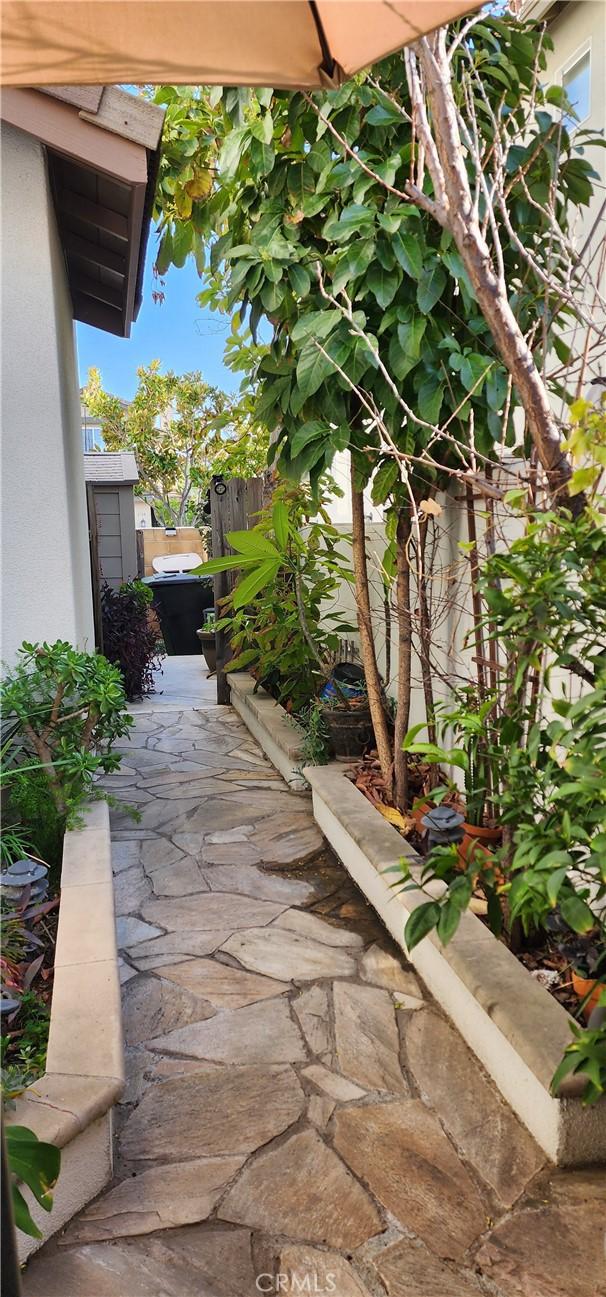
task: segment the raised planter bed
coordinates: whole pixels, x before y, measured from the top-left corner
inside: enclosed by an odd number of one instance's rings
[[[29,1127],[42,1140],[54,1143],[62,1149],[61,1168],[51,1213],[45,1213],[35,1203],[30,1210],[44,1237],[36,1240],[19,1233],[20,1260],[25,1260],[103,1188],[112,1176],[112,1109],[124,1086],[124,1069],[119,977],[115,929],[109,814],[106,802],[96,802],[84,810],[82,827],[67,832],[64,842],[61,879],[61,894],[50,1027],[45,1076],[28,1087],[8,1115],[7,1121]]]
[[[262,687],[255,690],[256,682],[249,672],[236,672],[228,676],[231,689],[231,700],[232,704],[269,759],[286,781],[293,791],[307,791],[308,785],[301,772],[303,732],[300,727],[276,701]]]
[[[473,914],[465,914],[454,938],[445,949],[434,933],[422,941],[409,956],[425,983],[494,1080],[506,1100],[552,1161],[561,1166],[606,1161],[606,1099],[591,1107],[583,1107],[577,1092],[573,1097],[556,1099],[548,1092],[551,1078],[571,1037],[568,1014]],[[393,892],[394,873],[384,872],[404,855],[417,859],[402,837],[391,827],[347,778],[342,765],[333,762],[329,766],[305,768],[305,775],[312,787],[314,814],[318,825],[358,886],[382,919],[395,941],[404,949],[403,930],[410,912],[428,898],[419,891]]]

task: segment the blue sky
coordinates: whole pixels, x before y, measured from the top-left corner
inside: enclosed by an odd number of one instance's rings
[[[105,389],[128,400],[133,397],[136,386],[136,371],[138,366],[159,358],[163,363],[163,369],[173,369],[177,374],[200,369],[207,381],[228,391],[236,391],[241,376],[232,374],[223,364],[223,351],[229,327],[228,318],[200,308],[195,300],[201,286],[193,258],[189,258],[182,270],[171,266],[165,281],[165,302],[156,305],[151,298],[154,285],[152,271],[156,242],[153,232],[149,242],[145,274],[143,301],[129,339],[119,338],[83,324],[77,324],[78,355],[81,386],[86,382],[89,366],[100,368]]]

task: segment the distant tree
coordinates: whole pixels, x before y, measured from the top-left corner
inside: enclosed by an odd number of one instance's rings
[[[133,400],[127,404],[104,389],[100,370],[91,367],[83,396],[90,412],[102,421],[105,446],[109,451],[132,450],[136,455],[142,491],[162,524],[172,526],[195,524],[200,504],[214,473],[226,476],[254,476],[263,469],[266,461],[267,434],[253,432],[246,400],[231,399],[224,391],[207,383],[199,371],[178,375],[171,371],[160,373],[160,360],[138,369],[138,387]]]

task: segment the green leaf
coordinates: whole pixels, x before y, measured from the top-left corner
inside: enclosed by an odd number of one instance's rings
[[[366,115],[365,121],[368,125],[379,126],[387,126],[395,124],[401,125],[404,121],[403,114],[392,104],[388,101],[383,100],[375,105]]]
[[[325,223],[322,233],[327,240],[338,243],[343,242],[357,234],[367,236],[371,231],[374,225],[375,212],[372,208],[363,204],[352,203],[344,207],[337,220],[335,215],[330,216]]]
[[[7,1155],[11,1172],[19,1182],[26,1184],[44,1210],[48,1212],[52,1207],[52,1191],[59,1175],[61,1156],[58,1148],[51,1144],[39,1140],[33,1132],[25,1127],[15,1125],[6,1127]]]
[[[397,331],[398,340],[405,354],[417,361],[420,356],[421,345],[427,325],[427,319],[422,316],[414,316],[411,320],[398,324]]]
[[[225,672],[235,671],[244,669],[259,658],[259,653],[258,649],[248,649],[232,658],[231,658],[224,668]]]
[[[340,257],[333,275],[333,293],[338,293],[352,281],[358,279],[365,274],[374,257],[375,245],[373,241],[367,240],[362,242],[357,242],[348,247]]]
[[[312,340],[304,348],[297,363],[296,373],[299,396],[303,402],[315,393],[329,375],[334,373],[334,368],[329,358],[320,351]]]
[[[289,441],[289,452],[292,459],[296,458],[308,443],[325,435],[327,430],[325,424],[319,421],[316,420],[312,421],[308,421],[296,429]]]
[[[428,314],[439,299],[445,287],[447,280],[446,271],[438,264],[424,269],[420,277],[417,290],[417,303],[423,314]]]
[[[445,947],[454,935],[459,925],[461,916],[461,909],[451,900],[447,900],[442,904],[440,915],[437,926],[437,934],[441,942]]]
[[[158,275],[162,276],[166,274],[172,262],[173,255],[172,234],[169,226],[165,230],[160,242],[156,259],[156,268]]]
[[[194,229],[191,223],[185,221],[178,223],[175,227],[172,238],[172,261],[177,268],[182,268],[192,247],[192,242],[194,234]]]
[[[549,876],[546,886],[547,895],[551,906],[556,907],[559,891],[563,882],[567,878],[569,866],[565,865],[557,869]]]
[[[288,543],[289,537],[289,518],[288,509],[284,501],[278,500],[274,505],[272,511],[272,524],[278,545],[281,549],[285,549]]]
[[[412,912],[405,926],[404,937],[408,952],[412,951],[418,943],[436,927],[440,919],[441,907],[437,902],[428,902],[420,905]]]
[[[437,424],[444,396],[444,387],[437,384],[434,376],[428,376],[420,386],[417,401],[417,412],[421,418],[433,424]]]
[[[254,527],[248,530],[234,530],[226,533],[226,538],[231,547],[240,554],[260,560],[264,557],[279,558],[278,552],[273,544],[258,528]]]
[[[20,1230],[24,1233],[34,1238],[43,1238],[42,1233],[33,1220],[28,1206],[22,1194],[17,1185],[13,1183],[12,1188],[12,1199],[13,1211],[16,1228]]]
[[[264,561],[240,580],[234,589],[232,597],[234,609],[237,610],[246,606],[266,586],[275,580],[280,564],[280,560],[269,560]]]
[[[235,174],[244,148],[245,139],[249,136],[248,129],[243,127],[228,132],[220,152],[218,165],[222,180],[232,179]]]
[[[336,310],[326,310],[324,311],[314,311],[303,314],[293,327],[291,334],[292,340],[297,343],[305,341],[310,335],[320,340],[324,340],[341,321],[342,317],[340,312]]]
[[[401,273],[395,269],[390,271],[386,270],[379,262],[375,262],[368,271],[367,282],[379,306],[384,309],[390,304],[395,296],[401,280]]]
[[[261,290],[261,300],[266,311],[270,313],[275,312],[280,306],[284,298],[284,289],[280,283],[276,283],[266,280]]]
[[[388,352],[389,367],[392,372],[393,376],[401,382],[411,370],[415,367],[418,362],[418,358],[413,357],[402,348],[399,338],[397,334],[393,334],[390,340]]]
[[[381,464],[374,476],[372,480],[372,499],[374,504],[383,504],[391,492],[396,482],[400,480],[400,474],[398,462],[394,459],[388,459]]]
[[[407,275],[417,280],[421,277],[423,270],[423,254],[418,239],[412,235],[400,232],[395,233],[392,239],[392,246],[394,254]]]
[[[258,561],[258,557],[254,556],[245,556],[241,554],[227,555],[208,560],[192,570],[192,575],[213,575],[220,572],[238,569],[244,567],[256,565]]]
[[[477,394],[481,391],[482,385],[482,381],[490,370],[492,363],[490,359],[477,353],[471,353],[463,358],[460,368],[460,375],[463,385],[469,390],[475,387],[475,393]]]
[[[288,270],[288,276],[293,289],[298,296],[302,298],[308,296],[311,285],[311,279],[307,270],[303,267],[297,264],[292,264]]]
[[[577,894],[567,896],[560,901],[560,910],[565,921],[573,930],[579,933],[589,932],[595,926],[595,917],[587,903]]]

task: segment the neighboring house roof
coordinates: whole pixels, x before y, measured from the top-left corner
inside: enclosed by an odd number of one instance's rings
[[[566,6],[568,0],[522,0],[518,15],[521,19],[538,22],[543,21],[550,21],[560,13]]]
[[[84,453],[84,471],[85,481],[103,485],[133,485],[140,481],[134,452],[99,452],[99,453]]]
[[[50,181],[72,297],[74,318],[120,336],[128,336],[141,302],[144,261],[155,189],[164,112],[158,106],[113,86],[56,87],[48,90],[4,88],[0,106],[0,117],[46,145]]]

